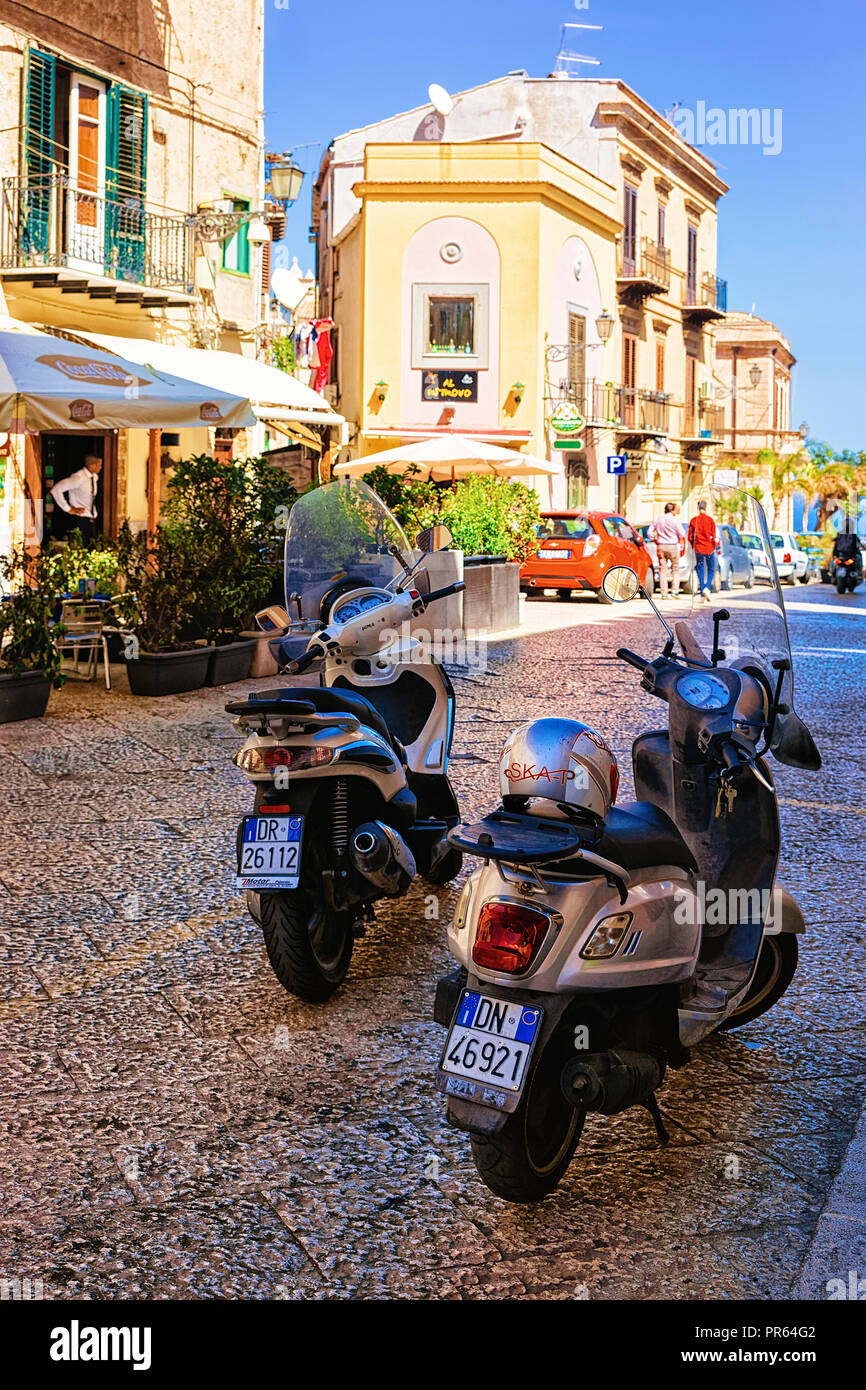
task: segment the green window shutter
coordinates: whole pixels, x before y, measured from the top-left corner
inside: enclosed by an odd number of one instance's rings
[[[108,90],[107,105],[105,256],[107,274],[119,279],[144,283],[146,267],[146,220],[145,215],[148,103],[146,95],[115,82]]]
[[[52,200],[51,177],[55,172],[54,151],[56,64],[53,56],[31,48],[28,55],[25,89],[24,150],[24,168],[26,187],[22,190],[19,208],[19,244],[29,253],[44,257],[50,250],[50,223]]]
[[[234,234],[223,243],[222,256],[222,269],[245,275],[250,275],[250,245],[248,237],[248,224],[243,224]],[[233,211],[245,213],[250,210],[250,201],[246,199],[235,199],[233,205]]]

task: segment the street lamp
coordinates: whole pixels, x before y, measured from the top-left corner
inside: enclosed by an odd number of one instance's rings
[[[596,326],[598,334],[602,344],[606,344],[609,340],[613,332],[615,321],[606,309],[602,313],[596,320]]]
[[[753,363],[749,371],[749,378],[753,388],[757,388],[762,378],[763,373],[760,367],[755,363]]]
[[[300,193],[305,174],[295,163],[290,152],[281,155],[271,154],[266,155],[266,165],[267,187],[269,192],[275,200],[288,206],[295,202]]]

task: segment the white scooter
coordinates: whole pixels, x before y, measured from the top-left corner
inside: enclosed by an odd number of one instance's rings
[[[453,1124],[469,1132],[475,1166],[490,1190],[514,1202],[536,1201],[554,1189],[571,1161],[588,1111],[612,1115],[636,1104],[647,1107],[662,1143],[667,1138],[655,1095],[667,1068],[686,1065],[691,1047],[716,1029],[736,1027],[761,1015],[775,1003],[793,978],[804,919],[796,903],[776,882],[780,837],[776,795],[764,754],[805,770],[820,767],[820,755],[793,707],[792,663],[782,596],[773,562],[774,587],[740,597],[728,610],[698,611],[669,629],[661,656],[651,661],[622,647],[616,655],[641,672],[643,689],[667,703],[669,728],[638,735],[632,753],[637,802],[616,808],[616,762],[602,737],[571,718],[536,719],[512,734],[499,768],[503,807],[473,824],[458,825],[448,836],[454,846],[485,861],[465,885],[446,936],[459,968],[438,982],[435,1018],[449,1029],[437,1076]],[[763,512],[750,498],[727,490],[729,507],[736,505],[773,556]],[[637,596],[635,573],[619,567],[605,577],[606,596],[613,602]]]
[[[431,604],[464,588],[456,582],[431,592],[425,556],[451,543],[447,528],[436,527],[418,537],[422,558],[412,565],[407,538],[376,493],[353,479],[317,488],[297,501],[289,514],[285,553],[287,609],[271,608],[258,615],[261,627],[281,631],[271,644],[282,670],[294,675],[318,664],[321,684],[266,692],[225,706],[246,739],[233,761],[257,787],[253,814],[243,818],[237,837],[237,887],[246,890],[249,912],[262,928],[271,965],[286,990],[313,1003],[328,998],[346,977],[355,939],[372,919],[375,900],[404,893],[418,872],[437,885],[447,883],[460,871],[463,855],[444,838],[460,816],[447,771],[454,726],[454,693],[448,674],[409,627]]]

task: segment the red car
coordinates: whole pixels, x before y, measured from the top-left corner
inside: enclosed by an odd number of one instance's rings
[[[520,574],[520,588],[524,593],[555,588],[560,599],[568,599],[573,591],[594,591],[601,602],[608,602],[601,589],[602,580],[611,567],[623,565],[633,569],[647,592],[653,592],[654,580],[652,564],[643,541],[635,529],[619,515],[605,511],[574,510],[542,513],[536,553],[523,564]]]

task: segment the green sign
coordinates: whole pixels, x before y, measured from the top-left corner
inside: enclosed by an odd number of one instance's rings
[[[554,441],[553,448],[563,450],[578,451],[584,449],[584,441],[578,437],[574,439],[560,440]]]

